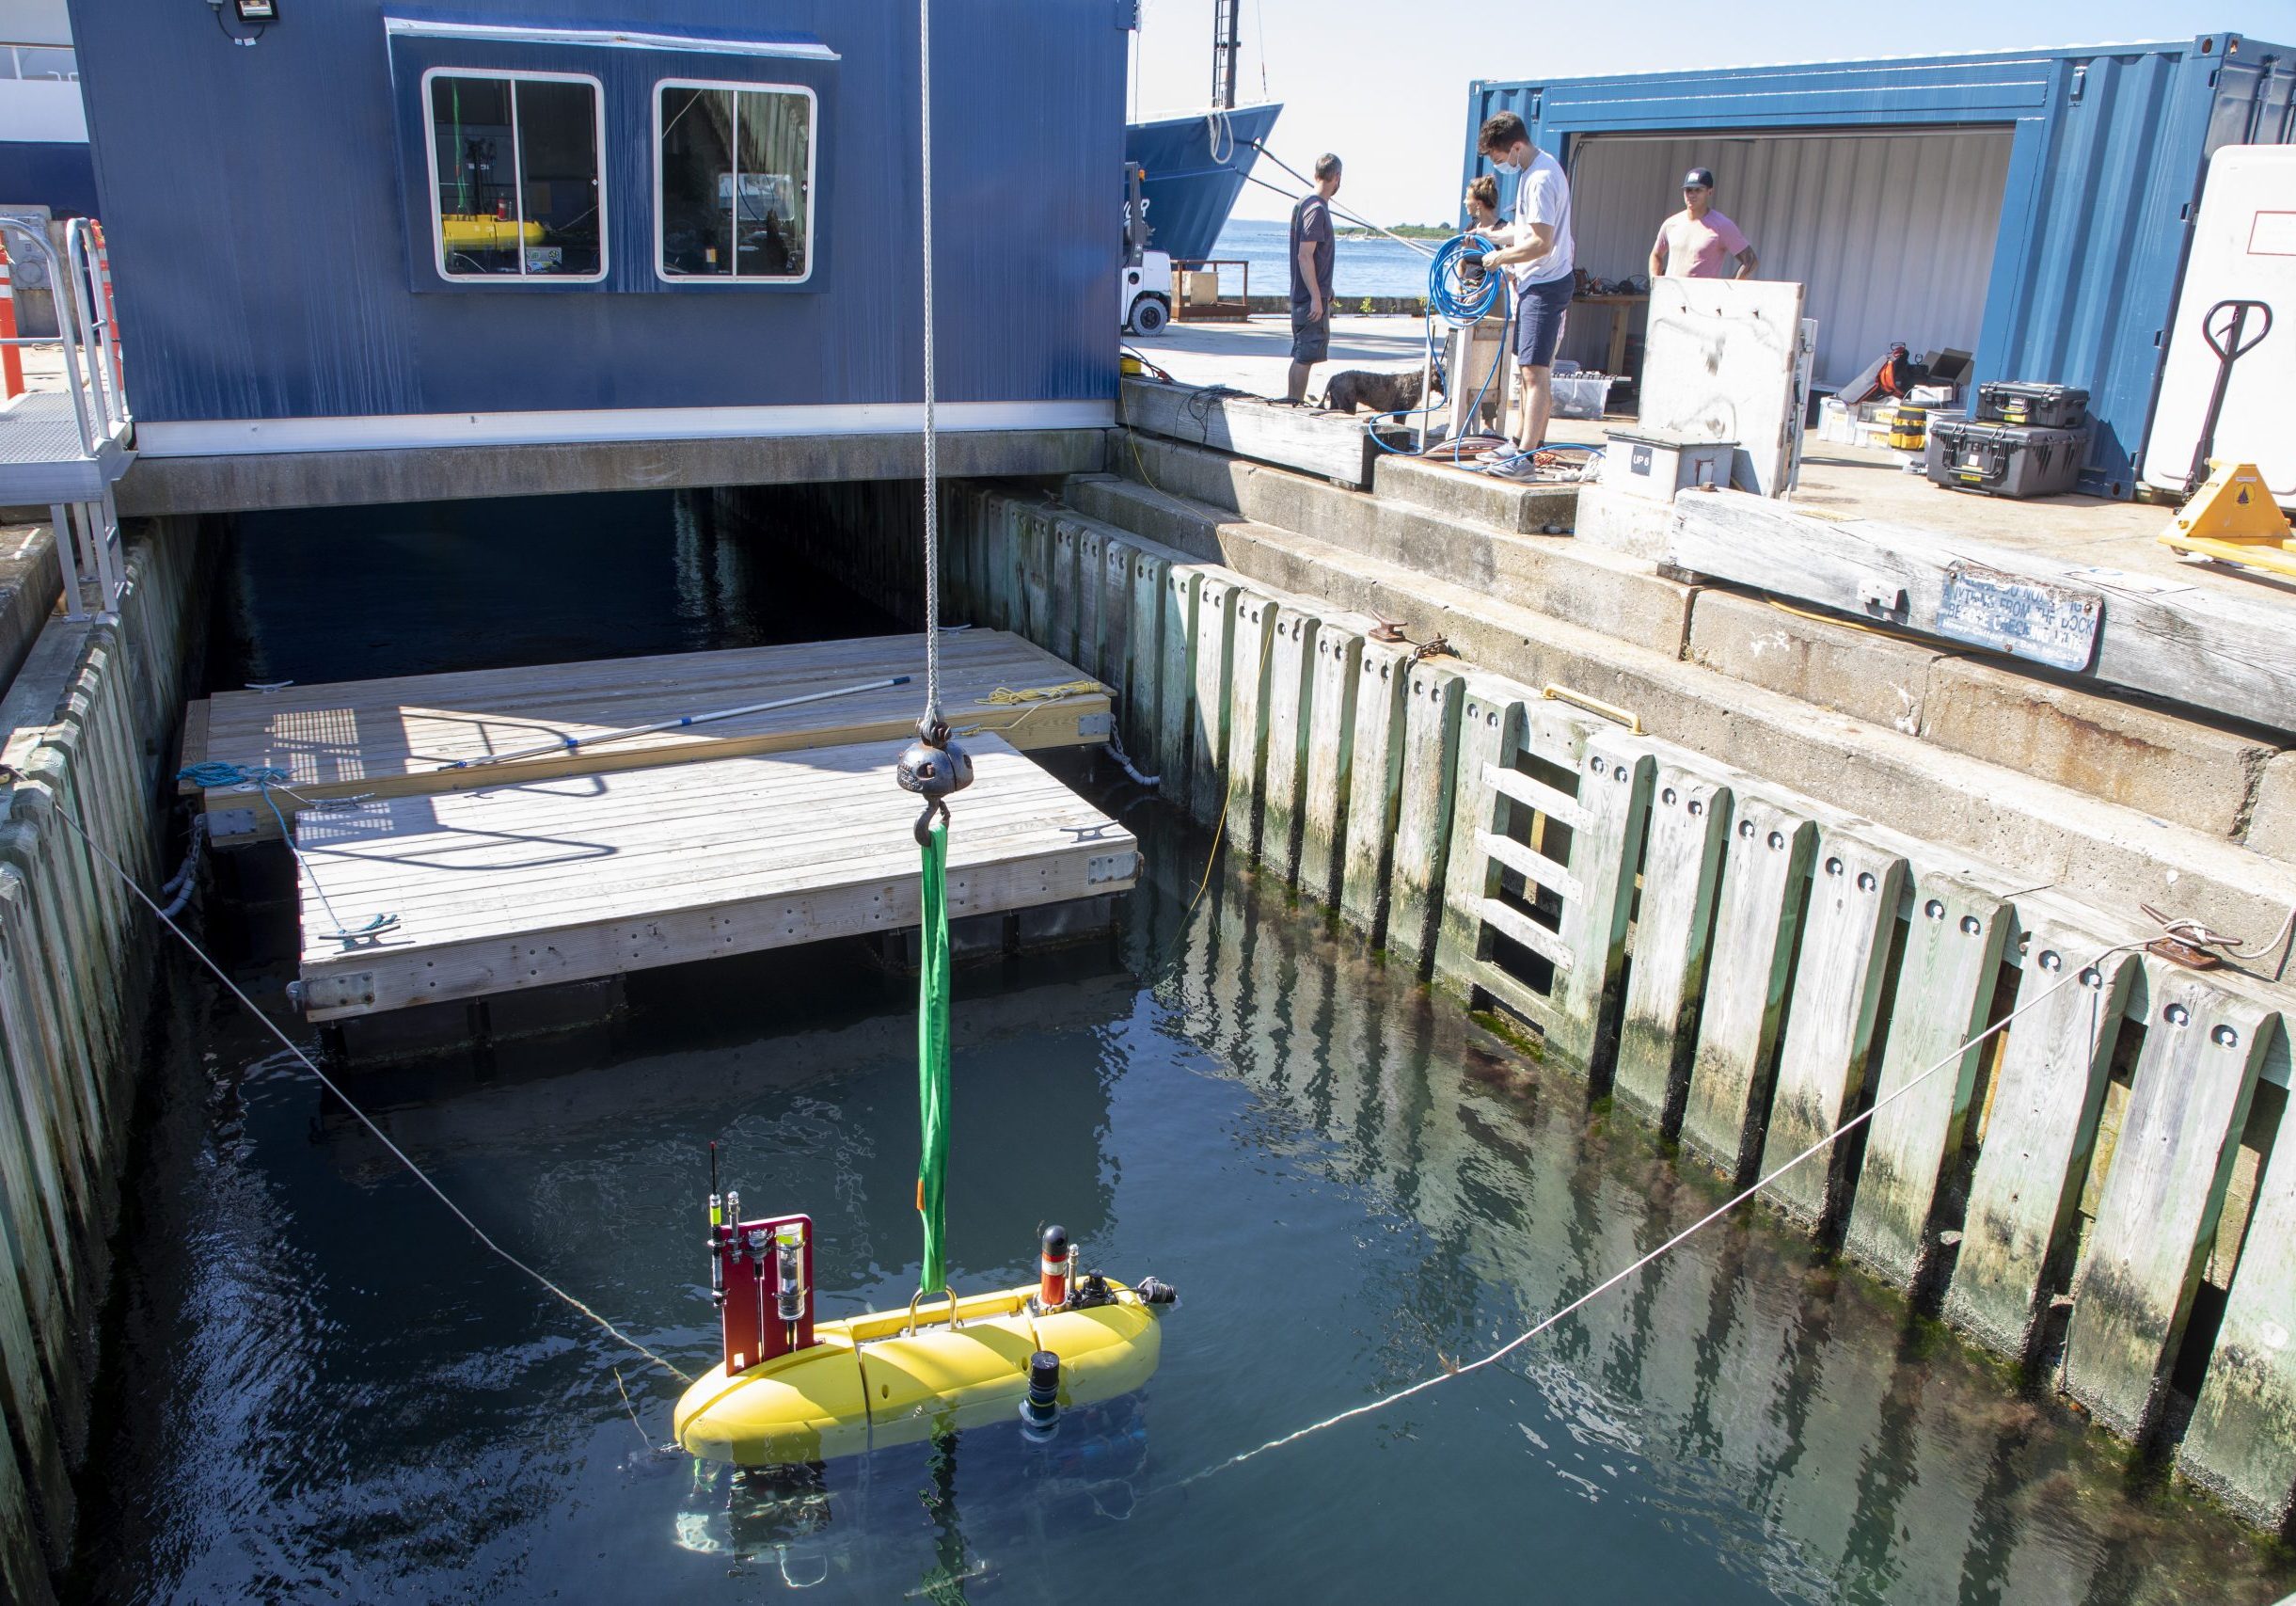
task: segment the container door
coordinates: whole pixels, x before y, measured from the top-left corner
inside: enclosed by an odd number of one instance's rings
[[[2228,298],[2263,301],[2276,319],[2271,333],[2233,368],[2216,430],[2212,455],[2217,459],[2255,463],[2282,506],[2296,505],[2296,146],[2224,146],[2211,158],[2184,279],[2171,330],[2161,391],[2145,453],[2144,479],[2149,485],[2179,492],[2185,485],[2220,364],[2200,333],[2209,309]]]

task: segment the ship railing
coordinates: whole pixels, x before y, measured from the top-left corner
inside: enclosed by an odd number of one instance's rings
[[[61,253],[42,227],[30,220],[0,215],[0,237],[10,260],[41,263],[48,284],[56,287],[56,338],[0,333],[0,348],[58,346],[62,360],[62,399],[40,390],[17,397],[0,416],[0,501],[44,501],[51,507],[67,614],[78,618],[116,609],[124,582],[114,485],[130,462],[133,418],[127,398],[107,260],[98,224],[81,217],[63,224]]]

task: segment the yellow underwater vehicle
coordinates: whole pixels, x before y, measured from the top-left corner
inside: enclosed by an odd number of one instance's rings
[[[959,1298],[948,1291],[922,1311],[922,1293],[907,1309],[815,1323],[812,1220],[801,1215],[740,1221],[737,1193],[711,1196],[712,1293],[721,1311],[723,1360],[686,1390],[673,1419],[678,1443],[695,1457],[750,1467],[805,1465],[1019,1416],[1025,1435],[1055,1434],[1062,1409],[1109,1400],[1145,1385],[1160,1360],[1160,1309],[1176,1301],[1173,1289],[1151,1277],[1128,1286],[1093,1272],[1078,1276],[1077,1251],[1058,1226],[1044,1232],[1037,1284]]]

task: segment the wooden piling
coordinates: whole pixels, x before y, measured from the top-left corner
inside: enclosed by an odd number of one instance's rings
[[[1766,1133],[1785,1006],[1805,911],[1818,826],[1812,818],[1777,799],[1738,788],[1733,795],[1729,835],[1718,895],[1711,959],[1680,1136],[1684,1147],[1722,1169],[1735,1184],[1750,1182]]]
[[[1416,660],[1410,644],[1373,642],[1367,637],[1362,645],[1353,721],[1344,837],[1340,851],[1339,903],[1344,916],[1376,946],[1385,943],[1392,869],[1391,852],[1400,831],[1410,680]]]
[[[1050,592],[1049,552],[1038,549],[1039,524],[1032,509],[1016,498],[999,497],[1004,515],[1000,521],[1012,565],[1003,583],[1009,597],[1009,628],[1040,645],[1049,624]]]
[[[66,1060],[81,1042],[78,1019],[58,1006],[50,940],[36,919],[36,898],[16,863],[0,866],[0,984],[10,1005],[28,994],[40,1027],[37,1050],[28,1064],[11,1057],[8,1071],[24,1104],[35,1114],[30,1132],[33,1159],[49,1210],[61,1232],[71,1303],[86,1321],[98,1295],[77,1274],[78,1259],[93,1247],[95,1232],[87,1178],[77,1163],[83,1129],[71,1114]],[[66,1566],[76,1508],[62,1450],[67,1439],[85,1427],[86,1400],[48,1393],[31,1339],[21,1290],[10,1286],[0,1297],[0,1411],[5,1411],[11,1435],[26,1453],[25,1479],[42,1519],[38,1524],[51,1569]],[[23,842],[23,826],[8,832]]]
[[[1024,581],[1021,560],[1021,510],[1011,499],[993,493],[984,495],[981,528],[984,547],[981,571],[985,583],[987,621],[991,628],[1024,634]]]
[[[1127,692],[1131,677],[1130,646],[1132,610],[1132,580],[1136,549],[1131,543],[1111,533],[1103,541],[1100,575],[1101,596],[1100,610],[1100,647],[1098,664],[1087,668],[1114,692],[1117,704],[1117,729],[1121,727],[1128,703]]]
[[[1989,1020],[2003,948],[2016,928],[2016,911],[1976,882],[1962,875],[1918,868],[1911,875],[1911,914],[1896,985],[1896,1000],[1873,1091],[1878,1106],[1869,1125],[1845,1242],[1849,1253],[1885,1280],[1909,1292],[1924,1281],[1938,1252],[1929,1219],[1948,1165],[1958,1162],[1971,1094],[1988,1044],[1971,1045],[1942,1070],[1930,1071],[1984,1029]]]
[[[1971,1173],[1961,1244],[1941,1310],[1946,1322],[2022,1365],[2032,1360],[2049,1296],[2051,1266],[2067,1250],[2131,981],[2139,966],[2131,954],[2106,952],[2114,945],[2089,921],[2028,898],[2020,901],[2020,917],[2029,923],[2018,998],[2041,1000],[2005,1028],[1983,1141]]]
[[[0,795],[0,1587],[9,1599],[52,1600],[49,1575],[71,1565],[77,1513],[70,1471],[87,1451],[87,1396],[135,1071],[133,1023],[138,947],[150,935],[142,907],[118,879],[122,873],[148,886],[159,879],[152,753],[163,747],[178,708],[182,620],[197,599],[187,532],[162,529],[132,542],[124,557],[129,588],[114,618],[50,622],[0,704],[0,754],[12,774]]]
[[[1259,591],[1240,587],[1235,597],[1229,677],[1227,756],[1223,804],[1227,842],[1245,856],[1258,857],[1264,774],[1269,740],[1270,686],[1275,640],[1285,610],[1279,602]]]
[[[1656,762],[1647,742],[1606,723],[1590,723],[1547,701],[1534,706],[1527,729],[1558,761],[1566,751],[1575,758],[1580,779],[1576,803],[1581,822],[1573,827],[1563,855],[1567,873],[1558,930],[1574,962],[1557,975],[1550,997],[1555,1018],[1544,1026],[1548,1049],[1589,1075],[1597,1092],[1606,1091],[1623,987],[1625,946],[1635,892],[1635,867],[1645,839]]]
[[[1613,1087],[1614,1098],[1647,1116],[1669,1139],[1680,1130],[1696,1042],[1733,798],[1731,782],[1671,756],[1658,759],[1655,771],[1632,964],[1626,986]]]
[[[43,1565],[29,1491],[19,1470],[17,1442],[13,1429],[0,1419],[0,1597],[23,1606],[53,1606],[55,1598]]]
[[[1288,600],[1273,634],[1269,660],[1262,815],[1258,856],[1262,866],[1289,886],[1297,871],[1316,685],[1317,649],[1322,627],[1321,615]]]
[[[1220,571],[1198,573],[1195,612],[1194,675],[1194,709],[1188,736],[1192,777],[1190,811],[1198,823],[1207,826],[1222,817],[1225,804],[1231,716],[1230,660],[1232,628],[1237,610],[1237,586]]]
[[[2217,1223],[2274,1011],[2147,956],[2145,1037],[2115,1150],[2078,1275],[2063,1371],[2064,1389],[2114,1431],[2133,1439],[2145,1439],[2159,1423],[2168,1374],[2182,1338]]]
[[[1870,1099],[1873,1039],[1908,866],[1894,851],[1874,847],[1845,829],[1821,831],[1799,965],[1795,978],[1761,1168],[1767,1173],[1836,1129]],[[1837,1143],[1766,1186],[1763,1195],[1791,1216],[1827,1233],[1846,1203],[1856,1144]]]
[[[1078,660],[1082,612],[1079,593],[1078,536],[1080,528],[1073,519],[1052,513],[1042,517],[1050,528],[1050,612],[1047,637],[1039,642],[1057,656],[1072,663]]]
[[[1118,704],[1127,747],[1142,769],[1156,771],[1166,761],[1161,749],[1160,675],[1164,654],[1163,619],[1169,564],[1163,556],[1134,546],[1130,553],[1130,613],[1126,676]]]
[[[1103,614],[1105,541],[1099,528],[1091,523],[1070,517],[1062,522],[1072,530],[1075,543],[1077,613],[1076,651],[1070,660],[1089,676],[1102,679],[1101,665],[1105,651]]]
[[[1358,691],[1366,632],[1371,622],[1356,614],[1324,614],[1315,640],[1309,695],[1310,709],[1302,788],[1300,842],[1296,882],[1303,895],[1327,906],[1339,905],[1344,864],[1345,831],[1350,803]]]
[[[1185,809],[1191,806],[1195,755],[1193,734],[1197,707],[1195,688],[1197,615],[1202,568],[1195,564],[1172,564],[1166,566],[1158,639],[1159,644],[1156,761],[1162,779],[1161,797]]]
[[[1441,881],[1452,822],[1465,677],[1455,663],[1428,659],[1409,668],[1406,682],[1398,819],[1391,858],[1384,945],[1396,959],[1424,975],[1433,962],[1442,908]]]
[[[2215,1493],[2242,1517],[2272,1533],[2285,1532],[2296,1511],[2296,1131],[2284,1115],[2261,1183],[2194,1411],[2178,1448],[2176,1465],[2186,1478]],[[2285,1019],[2265,1053],[2277,1056],[2283,1076],[2295,1047]]]
[[[75,1249],[62,1221],[52,1215],[35,1174],[33,1154],[40,1129],[21,1091],[26,1078],[35,1073],[26,1057],[36,1049],[23,1030],[20,977],[10,947],[13,930],[0,925],[0,1220],[5,1222],[7,1253],[54,1397],[71,1397],[80,1391],[84,1372],[77,1347],[83,1332],[75,1326],[65,1266],[71,1264]]]

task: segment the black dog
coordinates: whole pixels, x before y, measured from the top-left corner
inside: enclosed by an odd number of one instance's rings
[[[1417,369],[1405,372],[1345,371],[1331,376],[1321,405],[1326,409],[1354,414],[1360,405],[1378,415],[1404,412],[1420,406],[1422,373]],[[1438,362],[1433,367],[1433,390],[1439,394],[1449,394],[1442,363]]]

